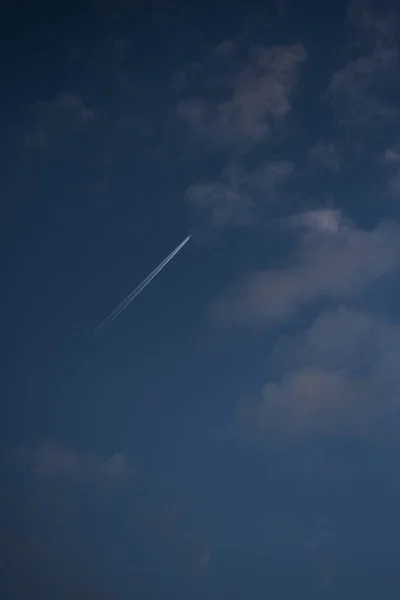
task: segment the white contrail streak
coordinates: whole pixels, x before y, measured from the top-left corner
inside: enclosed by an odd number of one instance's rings
[[[185,245],[189,240],[191,236],[189,234],[181,243],[142,281],[108,316],[95,330],[95,334],[99,335],[108,328],[111,324],[145,288]]]

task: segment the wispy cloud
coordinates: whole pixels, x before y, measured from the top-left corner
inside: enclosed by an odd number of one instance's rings
[[[15,598],[24,597],[36,600],[46,597],[50,591],[59,598],[68,597],[77,600],[110,600],[115,596],[106,591],[108,585],[100,573],[93,574],[93,568],[88,566],[88,561],[79,561],[76,550],[66,561],[66,556],[68,552],[58,538],[57,543],[53,544],[43,541],[42,526],[37,528],[40,532],[39,536],[32,537],[27,534],[17,534],[11,530],[2,530],[0,537],[0,560],[7,577],[2,579],[1,590],[7,589],[7,596]],[[49,564],[53,568],[45,569],[43,564]]]
[[[61,141],[72,134],[78,132],[94,120],[95,116],[95,112],[86,106],[80,97],[77,95],[64,92],[59,92],[54,99],[46,101],[40,101],[31,107],[32,117],[31,125],[24,135],[23,143],[26,150],[34,150],[46,147],[54,143]]]
[[[314,164],[336,170],[340,169],[340,160],[338,151],[335,142],[331,141],[317,141],[312,147],[309,152],[309,157]]]
[[[74,451],[53,443],[43,443],[35,450],[31,462],[31,470],[34,475],[40,477],[55,477],[68,478],[73,481],[97,483],[106,483],[113,484],[131,480],[135,477],[136,471],[130,461],[124,454],[116,453],[109,457],[103,458],[95,454],[81,455]]]
[[[294,170],[294,164],[288,160],[271,160],[259,166],[253,171],[249,172],[247,179],[249,184],[255,192],[263,191],[264,195],[269,197],[270,200],[276,200],[279,189],[292,177]]]

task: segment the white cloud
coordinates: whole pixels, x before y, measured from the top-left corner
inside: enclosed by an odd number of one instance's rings
[[[236,323],[279,322],[288,318],[304,305],[318,299],[330,298],[339,300],[354,298],[368,286],[398,269],[400,264],[400,226],[392,221],[383,221],[375,229],[368,231],[343,222],[338,226],[333,213],[314,213],[305,213],[301,221],[313,225],[300,236],[298,251],[291,266],[280,269],[269,268],[251,273],[212,304],[211,315],[216,321],[224,323]]]
[[[361,312],[343,306],[334,310],[321,313],[309,329],[288,339],[283,348],[277,348],[278,358],[286,354],[285,368],[282,376],[266,382],[259,400],[238,404],[237,423],[239,432],[248,436],[301,435],[349,432],[363,436],[381,424],[388,424],[400,407],[400,374],[397,366],[400,349],[400,327],[372,314]]]
[[[52,443],[44,443],[38,447],[33,456],[31,467],[32,473],[38,476],[49,477],[61,477],[83,482],[112,483],[117,483],[133,478],[135,474],[135,470],[126,456],[118,452],[107,458],[102,458],[93,454],[81,455],[71,450]]]
[[[199,136],[221,145],[253,144],[270,138],[275,125],[290,112],[292,95],[297,83],[300,65],[306,60],[306,51],[301,44],[289,46],[277,46],[269,48],[261,46],[252,48],[246,61],[242,64],[238,63],[231,74],[227,75],[226,67],[217,79],[218,83],[214,85],[216,97],[211,99],[200,97],[183,99],[178,103],[177,112],[179,117]],[[216,98],[222,94],[226,97],[222,100]],[[212,95],[210,89],[208,95]]]

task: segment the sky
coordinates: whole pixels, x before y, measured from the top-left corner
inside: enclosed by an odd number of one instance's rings
[[[125,0],[98,0],[94,2],[13,3],[2,21],[1,165],[2,375],[0,534],[0,596],[6,600],[123,600],[132,598],[188,600],[399,598],[400,408],[400,114],[399,11],[394,1],[251,0],[237,3]],[[105,332],[95,338],[95,327],[189,234],[191,240]]]

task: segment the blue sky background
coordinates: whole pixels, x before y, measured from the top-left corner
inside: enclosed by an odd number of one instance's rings
[[[1,252],[3,283],[3,390],[0,549],[0,590],[2,598],[61,599],[187,598],[217,600],[249,598],[399,598],[399,473],[400,245],[400,122],[399,15],[395,2],[304,2],[189,3],[152,1],[42,4],[13,3],[2,21],[1,168],[2,193]],[[189,232],[194,235],[188,244],[101,337],[93,339],[94,328]]]

